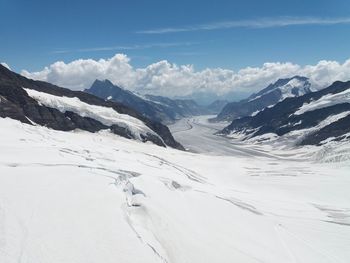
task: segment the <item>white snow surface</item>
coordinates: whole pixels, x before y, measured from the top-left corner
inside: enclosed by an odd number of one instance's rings
[[[71,111],[83,117],[89,117],[101,122],[103,124],[109,126],[115,124],[121,127],[128,128],[136,139],[141,139],[141,134],[146,135],[147,133],[152,134],[160,138],[155,132],[148,127],[140,120],[129,115],[119,113],[112,108],[108,107],[93,105],[83,102],[77,97],[62,97],[42,92],[37,91],[32,89],[28,89],[24,88],[28,95],[37,101],[41,104],[49,107],[54,108],[62,112]]]
[[[299,262],[312,263],[337,262],[346,263],[350,261],[350,192],[349,163],[316,163],[304,158],[296,161],[286,155],[270,154],[260,149],[246,148],[242,145],[236,145],[235,150],[225,155],[213,152],[198,154],[144,144],[125,139],[107,132],[91,133],[79,131],[69,132],[54,131],[40,126],[32,126],[9,119],[0,119],[0,263],[73,262],[121,262],[193,262],[292,263]],[[208,131],[214,127],[198,122],[186,122],[193,128],[176,132],[178,138],[189,136],[193,131],[202,144],[212,144]],[[181,128],[181,124],[172,128]]]
[[[319,100],[311,101],[310,103],[306,103],[301,107],[293,114],[298,115],[300,115],[306,112],[335,105],[337,104],[346,103],[350,103],[350,89],[348,89],[344,91],[339,93],[333,94],[328,94],[318,99]]]
[[[286,98],[291,97],[295,97],[295,96],[292,92],[293,89],[297,88],[299,92],[299,96],[305,95],[308,91],[310,89],[310,85],[307,85],[307,82],[299,80],[295,78],[293,78],[286,84],[279,88],[281,90],[282,94],[282,99],[280,100],[284,100]]]

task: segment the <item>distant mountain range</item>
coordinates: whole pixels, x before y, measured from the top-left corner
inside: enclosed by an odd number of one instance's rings
[[[96,80],[89,89],[86,89],[85,92],[99,97],[106,100],[117,102],[134,109],[148,118],[166,124],[171,123],[178,119],[195,115],[216,114],[222,109],[227,102],[225,101],[216,101],[207,106],[198,105],[194,100],[186,99],[171,99],[166,97],[150,95],[146,95],[142,96],[117,86],[108,80]]]
[[[91,132],[96,132],[102,130],[108,130],[111,132],[127,138],[139,140],[144,142],[149,141],[161,146],[168,146],[180,149],[184,149],[181,145],[175,141],[168,128],[159,122],[149,119],[135,110],[120,103],[105,100],[93,95],[84,92],[74,91],[56,86],[45,82],[31,80],[24,77],[11,71],[0,64],[0,117],[8,117],[29,124],[46,126],[56,130],[69,131],[77,129],[85,130]]]
[[[307,78],[298,76],[291,77],[293,78],[280,79],[274,83],[257,93],[252,95],[246,99],[242,100],[238,102],[232,102],[227,104],[217,116],[214,120],[217,121],[231,121],[238,118],[252,115],[266,108],[266,107],[270,107],[283,100],[290,97],[295,97],[303,95],[311,92],[312,91],[310,82]]]
[[[211,112],[209,113],[216,114],[217,114],[222,111],[222,109],[230,102],[227,100],[215,100],[215,101],[205,107]]]
[[[297,90],[289,89],[292,93],[298,91],[299,97],[289,97],[271,107],[268,107],[253,116],[248,116],[233,120],[231,124],[222,131],[222,133],[234,137],[238,137],[244,140],[255,138],[261,138],[261,140],[274,140],[277,138],[283,138],[295,145],[319,145],[331,141],[350,140],[350,82],[342,82],[338,81],[326,88],[315,92],[311,92],[307,79],[297,77],[298,88]],[[260,92],[258,96],[263,96]],[[279,83],[286,83],[284,81]]]

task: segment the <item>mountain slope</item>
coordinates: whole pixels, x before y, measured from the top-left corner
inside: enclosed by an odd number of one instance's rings
[[[226,100],[216,100],[214,101],[207,106],[205,107],[211,112],[209,113],[216,114],[220,113],[225,106],[230,102]]]
[[[195,115],[200,115],[207,112],[206,108],[199,106],[194,100],[188,100],[172,99],[160,96],[156,96],[150,95],[140,96],[129,91],[121,88],[107,80],[102,81],[96,80],[89,89],[86,89],[85,92],[92,94],[106,100],[114,101],[125,105],[136,110],[148,118],[160,122],[167,124],[172,123],[178,119]]]
[[[198,105],[194,100],[190,99],[171,99],[167,97],[151,95],[145,95],[145,98],[155,103],[162,105],[167,108],[176,113],[176,116],[179,116],[180,118],[206,114],[208,111],[205,107]]]
[[[266,88],[244,100],[237,102],[228,103],[222,110],[218,115],[215,120],[220,121],[231,121],[238,118],[248,116],[255,114],[260,111],[267,107],[270,107],[283,100],[289,97],[295,97],[303,95],[311,92],[311,85],[307,78],[298,76],[293,76],[295,77],[284,79],[280,79]]]
[[[304,145],[308,144],[317,145],[328,139],[335,140],[349,139],[350,125],[350,121],[349,117],[350,111],[350,82],[341,82],[339,81],[334,83],[329,87],[319,91],[306,94],[302,96],[293,98],[288,98],[272,107],[265,109],[254,116],[250,116],[235,120],[227,127],[223,131],[224,134],[239,135],[246,139],[269,134],[273,134],[292,139],[294,144],[300,145]]]
[[[156,121],[166,123],[170,123],[177,119],[176,113],[170,109],[164,106],[145,99],[127,90],[121,88],[113,84],[109,80],[99,81],[101,80],[96,80],[89,89],[86,89],[85,92],[92,94],[103,99],[112,101],[120,103],[136,110],[140,113],[149,118]]]
[[[104,129],[109,129],[114,133],[127,138],[137,139],[143,141],[150,141],[158,145],[163,146],[167,145],[173,147],[182,149],[182,146],[175,141],[167,127],[157,122],[147,119],[134,110],[120,104],[103,100],[95,96],[83,92],[75,91],[63,88],[44,82],[31,80],[13,72],[0,65],[0,117],[10,117],[29,124],[37,124],[49,127],[53,129],[67,131],[78,129],[94,132]]]

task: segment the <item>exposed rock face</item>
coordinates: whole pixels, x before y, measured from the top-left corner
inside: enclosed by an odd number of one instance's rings
[[[329,87],[319,91],[306,94],[300,97],[288,98],[278,103],[273,107],[265,109],[254,116],[245,117],[235,120],[221,132],[225,134],[243,133],[249,138],[271,133],[282,136],[293,131],[304,130],[306,132],[298,144],[305,145],[317,145],[328,139],[332,139],[337,140],[349,138],[350,126],[350,82],[341,82],[339,81],[334,83]]]
[[[311,92],[311,85],[307,78],[298,76],[286,79],[280,79],[276,82],[270,85],[266,88],[244,100],[237,102],[232,102],[227,104],[218,115],[215,120],[220,121],[231,121],[235,119],[251,115],[266,108],[266,107],[270,107],[283,100],[289,97],[295,97],[303,95]]]
[[[75,97],[88,104],[112,108],[116,112],[129,115],[142,121],[148,127],[160,136],[158,137],[152,134],[148,134],[141,139],[144,141],[150,141],[158,145],[163,146],[167,145],[175,148],[184,149],[179,143],[175,141],[168,128],[160,123],[151,120],[143,116],[136,111],[119,103],[104,100],[93,95],[84,92],[74,91],[56,86],[45,82],[31,80],[12,72],[0,64],[0,117],[7,117],[15,119],[25,123],[31,124],[33,123],[58,130],[67,131],[78,129],[94,132],[104,129],[109,129],[113,132],[121,136],[128,138],[132,138],[129,130],[114,124],[110,127],[92,118],[80,116],[79,114],[68,111],[64,112],[40,104],[35,99],[31,98],[23,88],[30,89],[61,97]]]

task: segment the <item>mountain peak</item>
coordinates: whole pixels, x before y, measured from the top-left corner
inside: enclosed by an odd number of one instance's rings
[[[298,96],[308,93],[312,91],[311,86],[311,84],[308,79],[309,78],[297,75],[290,78],[288,78],[278,79],[276,82],[272,83],[262,90],[257,93],[252,94],[248,99],[250,101],[254,100],[268,94],[269,93],[278,91],[277,92],[281,93],[281,100],[286,99],[284,98]]]
[[[6,77],[8,78],[9,76],[13,76],[14,74],[11,70],[1,63],[0,64],[0,76],[2,77]]]
[[[235,133],[244,134],[245,138],[248,139],[269,134],[274,134],[277,136],[283,136],[280,140],[286,140],[288,144],[305,145],[318,145],[332,141],[342,140],[350,138],[348,135],[350,128],[349,124],[350,118],[350,106],[348,96],[350,93],[350,82],[341,82],[339,81],[326,88],[318,91],[292,97],[287,100],[284,100],[270,107],[265,108],[258,113],[239,120],[234,120],[229,126],[224,129],[223,133]],[[294,79],[289,82],[295,81],[299,81],[298,79]]]
[[[96,79],[93,83],[90,88],[83,90],[86,92],[96,95],[105,99],[110,95],[106,96],[106,94],[108,94],[113,93],[114,95],[119,93],[125,91],[124,89],[118,86],[113,84],[110,80],[107,79],[103,80]]]
[[[107,79],[103,80],[96,79],[93,83],[91,87],[97,86],[100,87],[106,87],[115,86],[111,81]]]
[[[304,76],[296,75],[291,78],[289,79],[297,79],[303,81],[307,81],[310,79]]]
[[[269,85],[264,89],[258,92],[253,94],[247,99],[237,102],[228,103],[219,114],[217,117],[218,120],[227,120],[231,121],[237,118],[248,116],[255,114],[260,111],[267,107],[270,107],[283,100],[290,97],[296,97],[304,95],[313,91],[309,79],[306,77],[296,75],[290,78],[279,79],[275,82]]]

